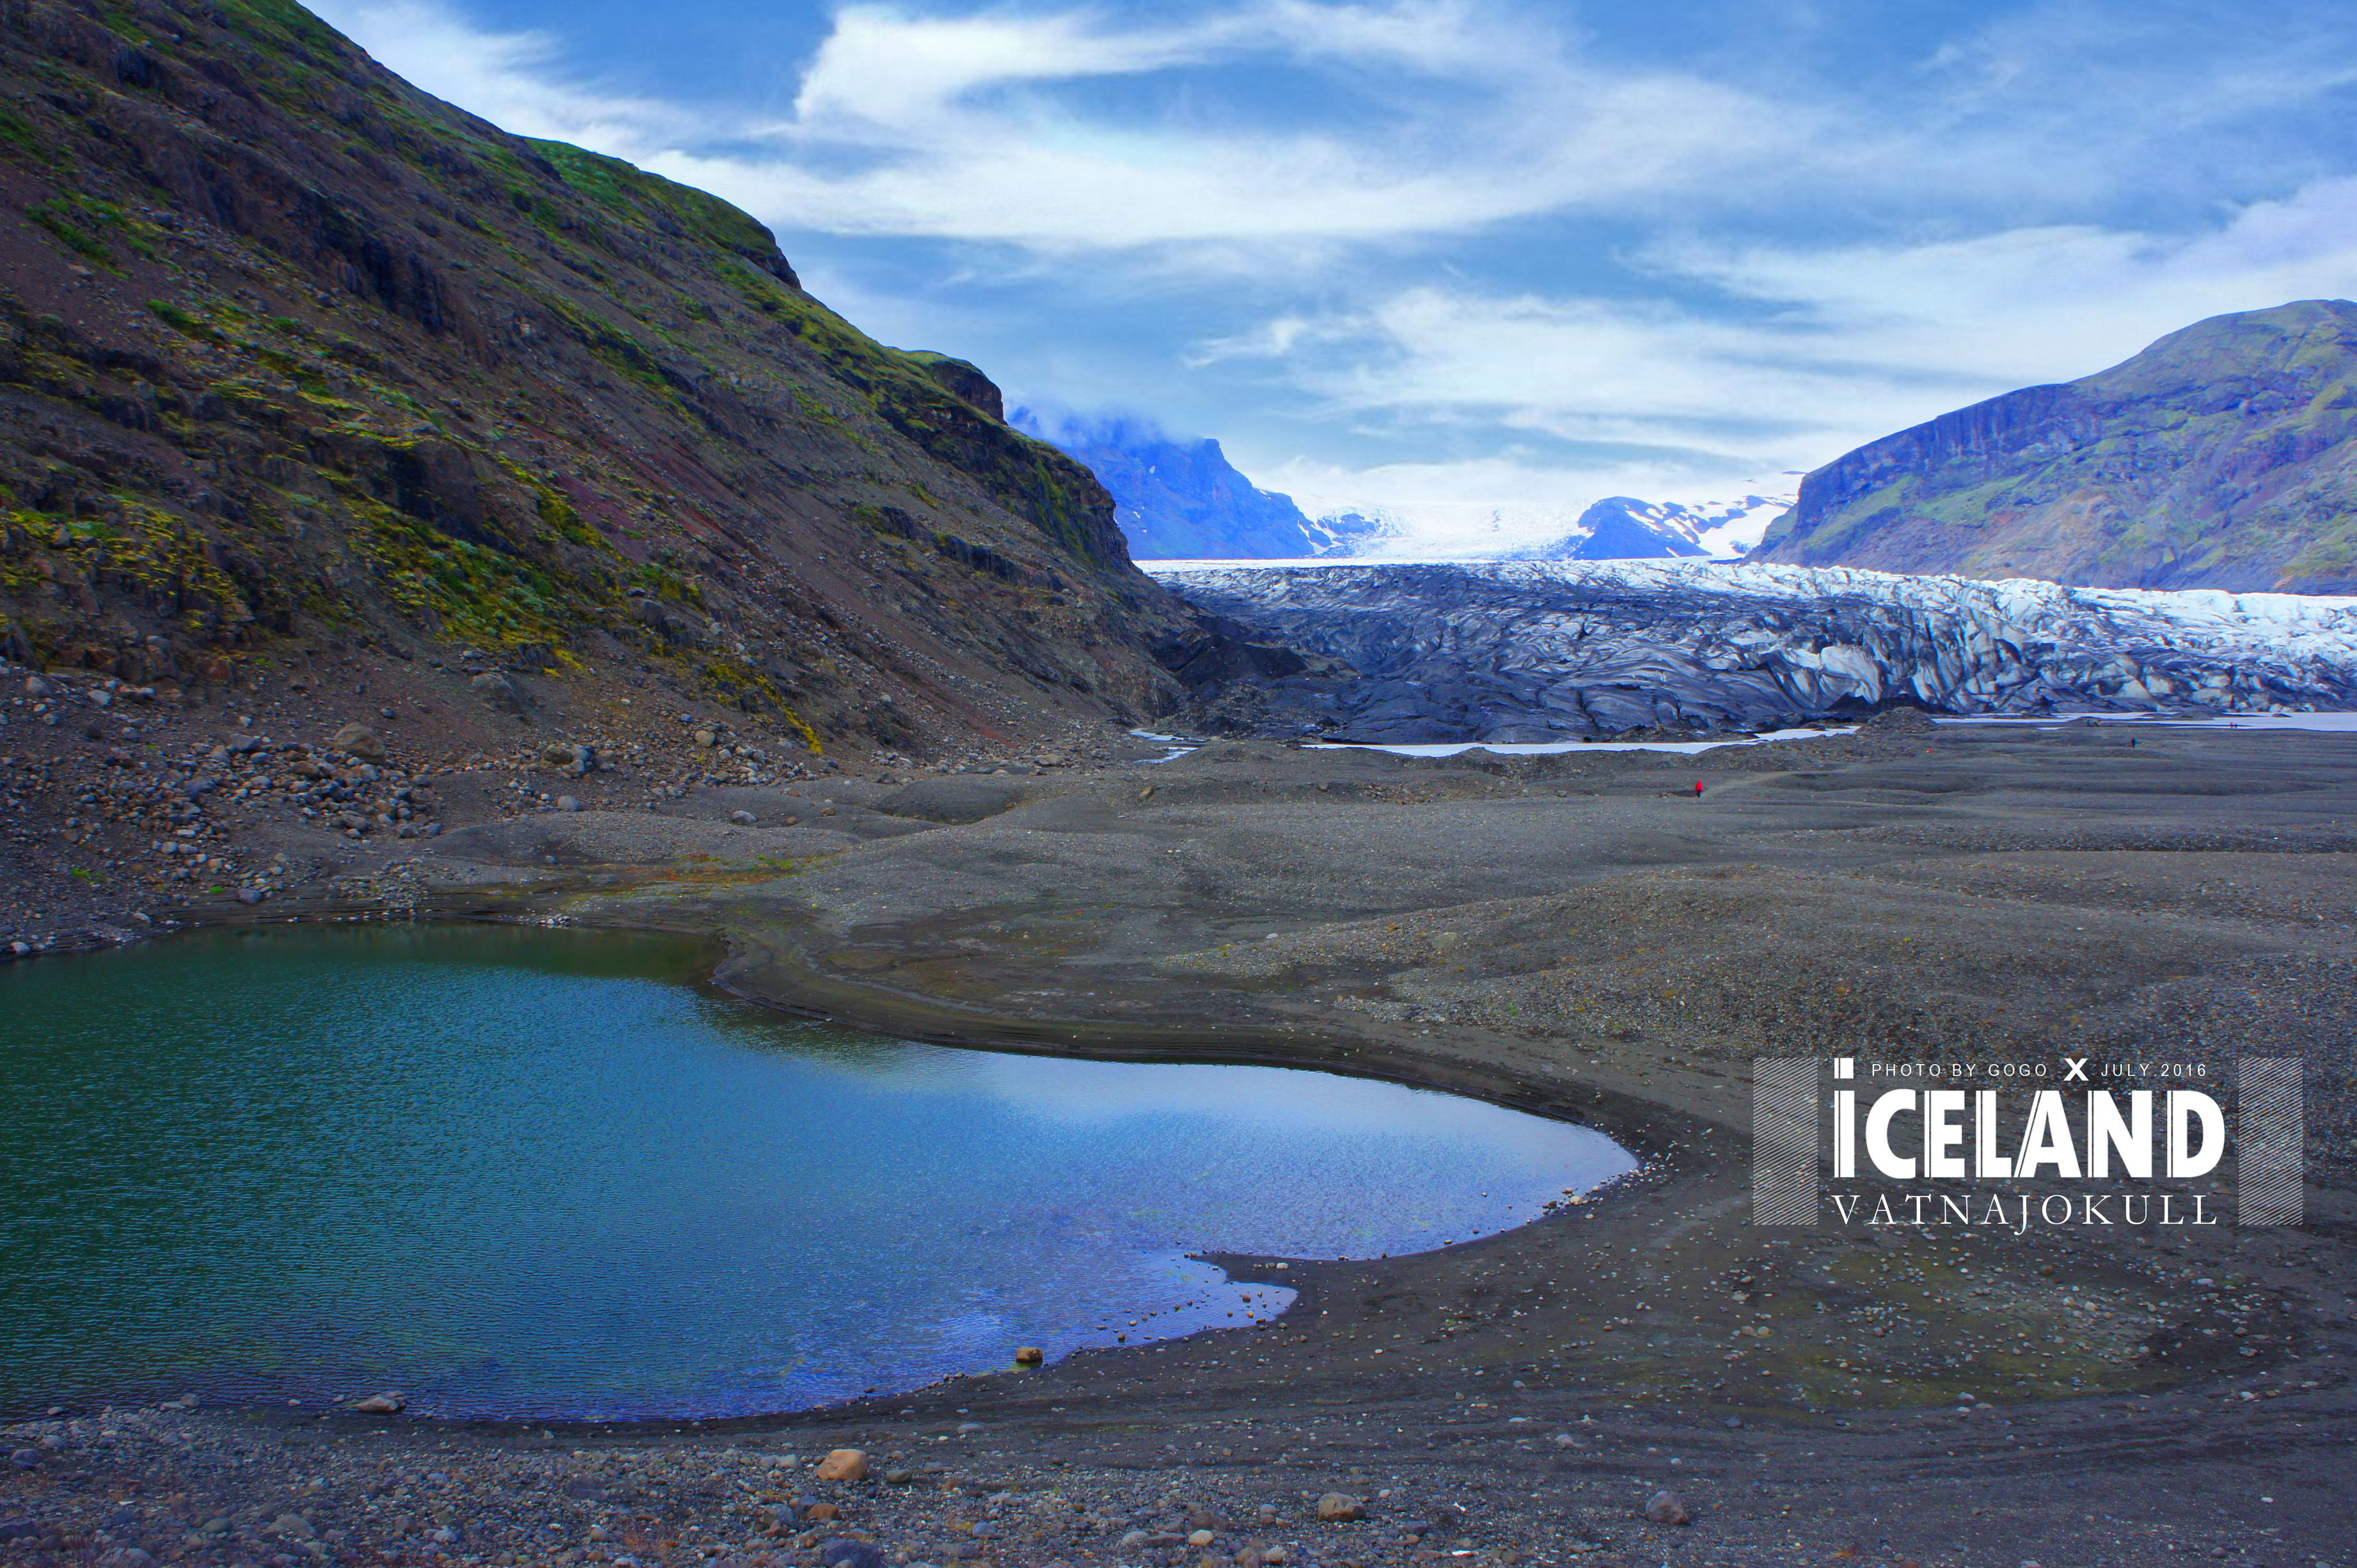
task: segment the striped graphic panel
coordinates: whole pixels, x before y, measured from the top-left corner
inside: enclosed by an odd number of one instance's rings
[[[2238,1071],[2239,1124],[2236,1167],[2238,1223],[2246,1226],[2298,1226],[2304,1221],[2304,1092],[2301,1058],[2245,1058],[2240,1059]]]
[[[1759,1225],[1813,1225],[1817,1222],[1820,1189],[1818,1153],[1820,1058],[1754,1058],[1754,1156],[1752,1223]]]

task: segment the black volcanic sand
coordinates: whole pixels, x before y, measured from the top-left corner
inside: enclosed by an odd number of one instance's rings
[[[1854,736],[1717,752],[1430,760],[1221,742],[1166,767],[707,792],[669,814],[591,811],[470,829],[439,842],[404,897],[448,910],[525,908],[589,922],[716,932],[732,946],[721,982],[764,1002],[913,1038],[1125,1057],[1308,1063],[1447,1088],[1599,1125],[1646,1158],[1623,1188],[1483,1242],[1368,1263],[1222,1259],[1233,1273],[1302,1293],[1275,1326],[1068,1359],[825,1412],[683,1429],[453,1429],[346,1416],[169,1415],[206,1444],[250,1445],[244,1477],[442,1470],[478,1536],[411,1552],[684,1556],[693,1542],[789,1561],[846,1524],[919,1561],[1189,1563],[1281,1542],[1294,1562],[1404,1563],[1457,1552],[1551,1562],[2043,1563],[2350,1563],[2353,1466],[2351,1026],[2357,1017],[2357,735],[2107,727],[1946,726],[1897,714]],[[2310,1178],[2302,1229],[1840,1227],[1778,1230],[1749,1222],[1749,1058],[1795,1054],[2055,1065],[2061,1056],[2205,1066],[2223,1100],[2237,1055],[2305,1057]],[[855,1443],[914,1481],[817,1487],[761,1465]],[[767,1489],[842,1503],[836,1525],[752,1525],[723,1503]],[[103,1460],[76,1439],[23,1488],[73,1466],[160,1488],[148,1443]],[[494,1523],[522,1473],[567,1533],[533,1538]],[[2173,1194],[2232,1219],[2232,1164]],[[1319,1524],[1306,1510],[1328,1490],[1369,1498],[1367,1521]],[[1660,1487],[1681,1493],[1695,1521],[1654,1525],[1641,1511]],[[1186,1504],[1216,1521],[1211,1548],[1175,1544]],[[734,850],[719,824],[740,809],[762,820]],[[351,1542],[389,1540],[383,1509],[350,1527]]]

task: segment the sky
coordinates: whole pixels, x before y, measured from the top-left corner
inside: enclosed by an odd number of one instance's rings
[[[967,357],[1033,408],[1151,417],[1177,435],[1215,436],[1253,480],[1321,509],[1381,507],[1407,519],[1490,509],[1536,533],[1606,494],[1704,502],[1781,484],[1863,442],[2015,386],[2084,376],[2204,316],[2357,292],[2357,7],[2344,1],[1629,0],[1590,5],[1449,0],[810,5],[780,0],[310,0],[321,15],[414,83],[516,132],[582,144],[721,195],[770,225],[808,289],[883,341]]]

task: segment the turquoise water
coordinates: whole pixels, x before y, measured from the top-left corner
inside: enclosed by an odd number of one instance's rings
[[[1628,1156],[1597,1133],[1441,1094],[1303,1070],[1081,1061],[911,1045],[782,1017],[696,984],[710,951],[665,939],[521,928],[371,926],[216,934],[0,968],[0,1409],[177,1394],[282,1402],[397,1390],[422,1413],[578,1419],[786,1410],[1007,1365],[1019,1344],[1062,1353],[1273,1316],[1291,1293],[1231,1283],[1190,1251],[1357,1258],[1427,1248],[1521,1224],[1548,1199],[1631,1169]]]

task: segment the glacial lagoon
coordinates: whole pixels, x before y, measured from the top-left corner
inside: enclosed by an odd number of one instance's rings
[[[1064,1354],[1273,1317],[1292,1293],[1240,1282],[1189,1254],[1225,1252],[1309,1259],[1397,1254],[1500,1231],[1633,1168],[1628,1155],[1598,1132],[1440,1093],[1309,1070],[1079,1060],[917,1045],[785,1017],[703,985],[712,950],[673,939],[523,927],[386,925],[213,932],[0,970],[0,1409],[172,1396],[300,1405],[392,1390],[425,1415],[565,1419],[708,1416],[792,1409],[1006,1367],[1017,1345]]]

